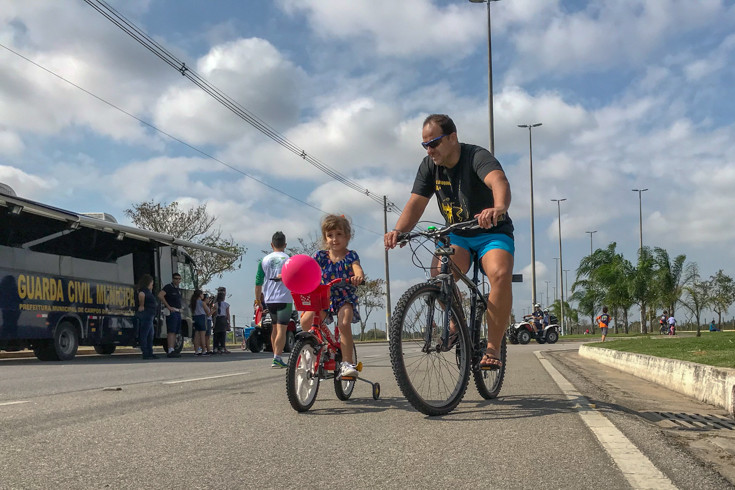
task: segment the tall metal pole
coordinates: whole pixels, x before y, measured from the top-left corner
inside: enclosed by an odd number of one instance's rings
[[[468,0],[472,3],[487,3],[487,22],[488,44],[488,105],[489,127],[489,150],[494,156],[494,128],[493,105],[493,93],[492,70],[492,38],[491,34],[492,30],[491,25],[491,2],[496,0]]]
[[[559,266],[560,276],[562,276],[563,266],[562,241],[561,229],[560,208],[560,203],[567,200],[564,198],[562,199],[552,199],[553,202],[557,202],[558,214],[558,222],[559,244]],[[561,327],[562,335],[566,335],[564,312],[564,289],[563,286],[560,290],[560,294],[561,300],[560,304],[561,312]]]
[[[642,229],[642,192],[648,191],[648,187],[644,189],[633,189],[632,192],[638,192],[639,200],[639,235],[640,239],[639,244],[639,262],[642,255],[643,250]],[[641,303],[640,314],[641,333],[646,333],[646,327],[644,321],[645,311],[644,313],[645,306]]]
[[[554,301],[558,301],[558,292],[559,280],[558,275],[559,277],[559,271],[558,262],[559,258],[557,257],[558,258],[553,258],[555,261],[555,288]]]
[[[594,254],[593,253],[593,246],[592,235],[598,231],[596,230],[592,231],[586,231],[584,232],[590,235],[590,255]]]
[[[386,248],[384,257],[386,289],[386,302],[385,306],[386,312],[386,338],[389,339],[390,326],[391,320],[391,310],[390,287],[389,264],[388,251]],[[384,206],[384,233],[387,233],[387,217],[388,207],[387,198],[384,194],[383,202]]]
[[[565,275],[565,291],[567,295],[567,299],[569,296],[569,291],[568,276],[568,272],[570,271],[565,269],[564,271]]]
[[[639,231],[640,233],[639,250],[642,250],[643,246],[642,235],[642,193],[648,190],[648,187],[644,189],[632,189],[633,192],[638,192],[639,198]]]
[[[550,303],[549,290],[549,285],[550,281],[546,280],[548,281],[545,281],[546,285],[546,296],[547,302],[546,306],[548,306],[549,301]]]
[[[536,305],[536,278],[535,257],[534,210],[533,170],[532,151],[532,128],[541,126],[543,123],[533,123],[535,124],[517,125],[521,128],[528,128],[529,138],[529,155],[530,189],[530,220],[531,254],[531,267],[532,277],[531,281],[532,291],[532,304]]]

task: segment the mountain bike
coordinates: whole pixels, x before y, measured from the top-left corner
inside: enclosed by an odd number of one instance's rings
[[[399,234],[398,242],[411,244],[415,259],[418,253],[412,244],[421,239],[434,242],[434,254],[439,260],[440,272],[426,282],[414,285],[405,292],[397,303],[391,319],[389,349],[394,376],[403,394],[415,409],[429,416],[444,415],[456,408],[466,391],[471,371],[478,392],[485,400],[497,397],[502,387],[506,366],[507,341],[504,336],[499,351],[502,367],[480,368],[480,362],[486,349],[486,340],[482,338],[482,322],[487,306],[487,297],[480,289],[480,264],[477,255],[472,253],[472,279],[460,271],[450,259],[454,252],[450,245],[449,234],[455,231],[479,228],[477,220],[449,225],[441,230],[430,226],[428,230]],[[468,287],[469,311],[468,317],[456,281],[464,283]]]
[[[315,311],[310,329],[296,334],[297,339],[288,361],[287,370],[287,396],[292,407],[299,412],[308,411],[315,402],[321,380],[333,378],[336,397],[343,402],[351,397],[357,380],[369,383],[372,388],[373,399],[378,400],[380,393],[380,383],[372,382],[361,377],[344,377],[339,374],[342,357],[338,326],[334,326],[334,335],[330,331],[324,319],[320,319],[320,312],[329,308],[330,302],[330,288],[345,284],[344,280],[336,279],[325,285],[319,285],[313,293],[303,294],[291,293],[298,311]],[[357,351],[353,345],[353,359],[357,366],[358,373],[362,371],[362,363],[357,361]]]

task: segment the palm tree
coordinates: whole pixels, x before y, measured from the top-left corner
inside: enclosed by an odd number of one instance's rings
[[[655,279],[654,283],[659,304],[673,316],[677,305],[683,293],[683,288],[691,282],[692,278],[695,273],[696,265],[692,264],[685,265],[686,259],[686,255],[682,254],[677,256],[672,262],[668,253],[665,249],[657,247],[654,250],[654,266],[656,270],[654,275]]]
[[[646,320],[648,316],[646,312],[647,306],[653,303],[656,297],[654,285],[654,260],[649,247],[644,247],[639,250],[638,263],[637,267],[633,269],[629,282],[631,298],[639,305],[641,313],[641,333],[645,334],[647,330]]]

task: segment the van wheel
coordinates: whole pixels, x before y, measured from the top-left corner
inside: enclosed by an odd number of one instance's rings
[[[65,361],[73,359],[77,352],[79,344],[76,330],[73,324],[69,322],[62,322],[55,330],[53,342],[53,350],[55,351],[57,359],[61,361]]]
[[[100,355],[110,355],[114,353],[116,349],[116,345],[114,344],[104,344],[100,345],[95,345],[94,348],[95,352]]]
[[[174,347],[174,352],[178,354],[182,351],[184,343],[184,338],[180,333],[176,335],[176,339]],[[167,337],[162,339],[161,343],[164,353],[167,354],[168,352],[168,341]]]
[[[286,332],[286,337],[283,352],[290,353],[295,343],[295,336],[294,332],[290,330]]]
[[[33,347],[33,351],[35,356],[41,361],[57,361],[58,359],[54,350],[52,342],[49,340],[39,340],[34,342]]]

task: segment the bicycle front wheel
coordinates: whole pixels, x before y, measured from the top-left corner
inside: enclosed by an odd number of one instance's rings
[[[317,361],[317,351],[316,344],[310,340],[299,340],[295,345],[293,350],[290,355],[287,370],[287,393],[289,401],[293,408],[299,412],[304,412],[309,410],[314,403],[318,392],[320,379],[319,377]]]
[[[393,313],[390,330],[390,355],[395,378],[403,394],[415,409],[429,416],[444,415],[453,410],[462,399],[466,391],[469,378],[471,349],[469,345],[469,336],[458,305],[453,304],[450,315],[456,324],[457,340],[449,349],[442,345],[441,337],[444,331],[445,304],[440,301],[440,289],[436,284],[424,283],[412,287],[401,297]]]
[[[500,351],[500,359],[502,363],[501,367],[497,369],[481,369],[479,365],[482,355],[479,355],[477,359],[473,359],[473,375],[478,393],[485,399],[492,399],[497,397],[502,387],[507,363],[507,345],[505,335],[502,340]],[[485,345],[483,345],[480,352],[484,352]]]

